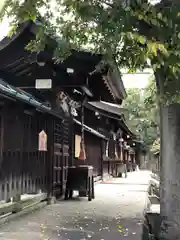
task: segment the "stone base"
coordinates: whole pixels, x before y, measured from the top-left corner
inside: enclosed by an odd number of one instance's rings
[[[123,177],[127,175],[127,172],[126,165],[122,163],[123,164],[119,164],[117,170],[117,176],[119,177]]]
[[[56,197],[52,196],[54,197],[49,197],[48,199],[48,203],[49,205],[57,203],[56,202]]]
[[[5,216],[1,216],[0,219],[0,225],[3,225],[11,221],[16,219],[16,218],[24,216],[30,214],[35,211],[45,207],[46,205],[47,207],[47,202],[45,201],[43,202],[36,203],[25,208],[19,212],[7,215],[7,213]]]

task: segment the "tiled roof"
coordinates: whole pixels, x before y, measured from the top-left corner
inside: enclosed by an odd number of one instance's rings
[[[126,112],[128,111],[125,109],[120,107],[120,105],[118,105],[106,102],[101,101],[99,102],[88,102],[90,105],[96,107],[96,108],[110,113],[115,114],[119,116],[120,116]]]

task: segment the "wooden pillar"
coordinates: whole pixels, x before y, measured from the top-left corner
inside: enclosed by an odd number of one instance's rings
[[[123,149],[123,155],[124,159],[123,159],[125,164],[127,164],[127,154],[125,149]]]
[[[132,161],[131,160],[131,155],[129,151],[128,152],[128,162]]]
[[[135,155],[135,153],[133,153],[133,163],[136,164]]]
[[[47,185],[48,197],[49,203],[52,203],[54,201],[55,197],[53,191],[53,183],[54,165],[54,133],[55,121],[52,116],[48,116],[47,119]]]
[[[101,163],[101,177],[103,177],[104,171],[103,167],[104,167],[103,161],[103,157],[105,153],[105,144],[104,139],[101,139],[101,147],[100,145],[101,150],[101,154],[100,158],[102,159],[100,159]]]
[[[75,163],[75,158],[74,160],[75,152],[75,139],[74,124],[72,116],[69,120],[69,166],[73,166]]]

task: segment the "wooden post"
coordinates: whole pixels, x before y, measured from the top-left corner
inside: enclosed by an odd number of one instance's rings
[[[74,127],[74,123],[72,117],[71,117],[69,121],[69,164],[68,162],[69,166],[73,166],[75,162],[74,158],[75,148],[75,136]]]
[[[55,197],[53,191],[53,181],[54,163],[54,129],[55,121],[52,116],[48,116],[47,121],[47,156],[47,183],[48,199],[49,203],[53,203],[54,200],[55,202]]]
[[[102,138],[101,143],[101,147],[100,145],[101,151],[101,158],[100,156],[101,160],[100,158],[101,164],[101,176],[103,179],[103,166],[104,166],[103,162],[104,148],[104,141]]]

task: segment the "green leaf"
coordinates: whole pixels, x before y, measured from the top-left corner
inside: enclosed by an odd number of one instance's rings
[[[151,24],[152,24],[156,26],[158,25],[158,21],[156,19],[152,19],[150,20]]]
[[[161,21],[162,19],[162,13],[159,12],[157,15],[157,16]]]
[[[9,32],[8,35],[9,38],[13,37],[13,35],[15,35],[17,31],[18,25],[14,25]]]
[[[136,73],[136,69],[131,69],[133,68],[129,69],[128,73],[131,74],[135,74]]]
[[[138,40],[141,44],[145,44],[146,42],[146,38],[142,36],[139,36]]]
[[[143,15],[139,14],[138,17],[139,20],[142,20],[143,19]]]
[[[180,39],[180,31],[178,34],[178,38]]]
[[[31,20],[35,23],[37,19],[36,15],[32,15],[30,18],[30,20]]]

